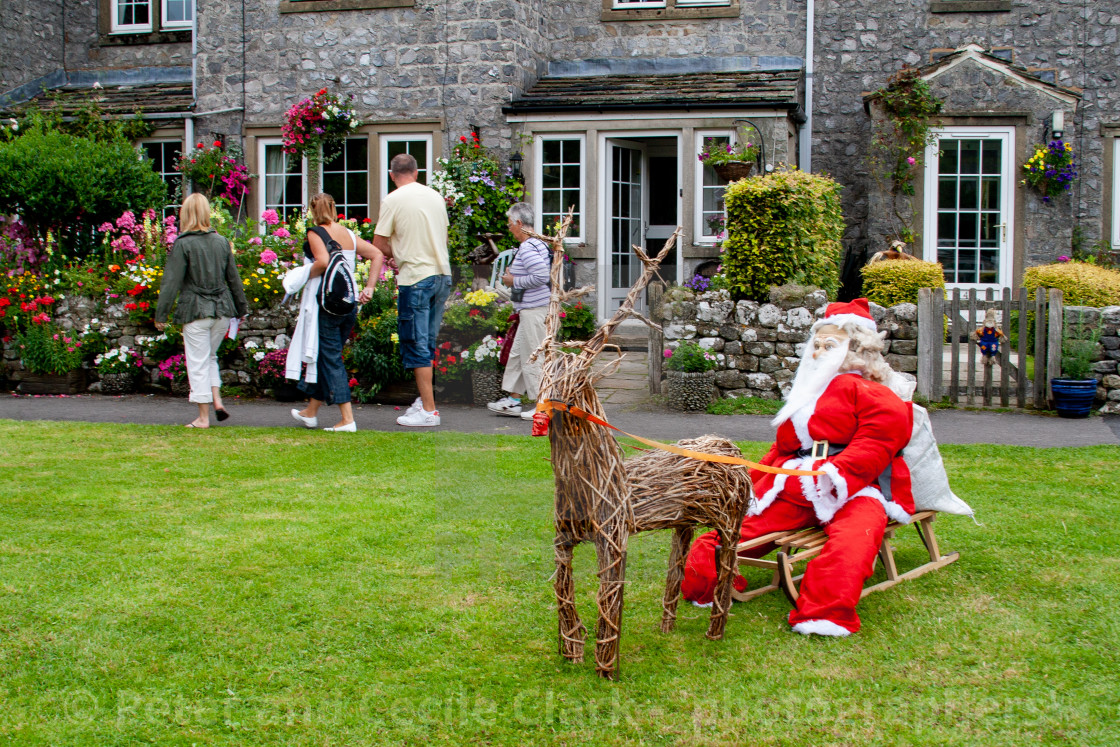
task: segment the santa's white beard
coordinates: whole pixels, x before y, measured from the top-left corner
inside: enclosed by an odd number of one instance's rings
[[[806,406],[813,407],[832,379],[839,373],[848,353],[849,345],[847,340],[834,349],[823,352],[815,359],[812,354],[814,341],[811,337],[806,345],[785,404],[771,423],[775,427],[786,421],[796,412]]]

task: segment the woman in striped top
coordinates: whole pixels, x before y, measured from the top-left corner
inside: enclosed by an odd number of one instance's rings
[[[518,316],[518,324],[503,378],[502,387],[510,395],[487,405],[488,409],[498,414],[531,420],[533,413],[531,408],[522,413],[521,402],[522,393],[535,401],[538,395],[540,372],[539,362],[530,362],[529,357],[544,339],[546,314],[550,296],[550,251],[543,241],[530,237],[526,230],[534,225],[533,207],[528,203],[520,202],[510,207],[507,213],[509,229],[514,237],[521,243],[501,282],[512,289],[514,311]]]

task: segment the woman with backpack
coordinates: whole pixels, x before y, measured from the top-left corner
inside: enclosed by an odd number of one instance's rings
[[[214,406],[217,419],[222,422],[230,416],[223,406],[220,394],[221,381],[216,355],[219,346],[228,333],[231,317],[243,317],[249,310],[230,242],[211,228],[209,202],[203,194],[193,193],[185,199],[180,210],[180,233],[167,258],[154,318],[157,330],[164,331],[175,301],[174,322],[181,325],[190,390],[189,401],[198,405],[198,417],[186,427],[208,428],[210,404]]]
[[[333,426],[322,429],[331,432],[355,432],[356,426],[353,415],[348,375],[342,357],[343,348],[356,322],[358,292],[353,280],[357,256],[373,261],[366,287],[372,290],[380,276],[384,259],[383,254],[371,244],[336,222],[336,206],[332,195],[321,193],[310,200],[309,209],[314,226],[308,229],[303,248],[308,279],[304,287],[297,324],[289,349],[286,376],[299,379],[298,387],[310,397],[309,403],[303,410],[291,409],[293,418],[309,429],[318,427],[318,411],[324,404],[340,406],[341,420]]]

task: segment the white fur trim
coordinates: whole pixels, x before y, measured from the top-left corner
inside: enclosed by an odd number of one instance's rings
[[[850,635],[850,631],[835,623],[824,619],[816,619],[801,622],[794,625],[792,629],[796,632],[807,636],[813,634],[824,636],[837,637],[846,637]]]
[[[785,474],[777,474],[770,490],[756,499],[753,506],[749,508],[747,514],[752,516],[758,515],[773,503],[777,496],[782,492],[789,476]],[[788,460],[780,466],[786,469],[805,469],[802,465],[804,460],[795,458]]]
[[[878,331],[877,326],[873,319],[854,314],[836,314],[836,315],[824,317],[813,324],[810,332],[815,333],[821,327],[827,325],[833,325],[841,328],[845,323],[850,323],[864,328],[874,333]]]
[[[819,395],[811,404],[803,407],[790,415],[790,423],[794,428],[802,448],[808,449],[812,447],[813,441],[808,429],[808,424],[809,420],[815,412],[816,405],[819,400]]]

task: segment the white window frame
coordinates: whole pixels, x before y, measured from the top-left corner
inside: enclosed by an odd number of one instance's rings
[[[940,139],[944,136],[962,139],[981,139],[994,136],[1007,140],[1007,150],[1001,174],[1004,185],[1001,207],[1001,216],[1005,224],[1006,237],[1001,252],[997,281],[993,283],[945,283],[948,289],[958,288],[971,291],[1011,287],[1015,257],[1015,207],[1018,167],[1015,162],[1016,144],[1016,128],[1012,126],[948,126],[930,129],[934,139],[925,151],[922,247],[922,256],[927,261],[938,262],[938,248],[937,244],[938,188],[937,182]]]
[[[731,4],[731,0],[674,0],[671,6],[668,0],[613,0],[611,9],[618,10],[641,9],[656,9],[674,7],[678,8],[693,7],[728,6]]]
[[[694,217],[693,244],[712,246],[719,242],[715,235],[706,235],[707,226],[704,217],[703,203],[704,193],[703,175],[704,165],[696,156],[694,162],[694,190],[693,209]],[[737,132],[733,129],[706,129],[694,131],[694,157],[703,152],[703,146],[705,138],[718,137],[728,137],[731,145],[737,144]],[[724,214],[726,222],[726,208]]]
[[[153,31],[154,25],[154,10],[152,0],[146,0],[144,4],[148,5],[149,17],[147,24],[118,24],[119,6],[119,0],[111,0],[110,5],[110,34],[119,34],[149,33]]]
[[[172,30],[189,29],[193,28],[193,21],[195,13],[195,2],[188,0],[187,5],[191,18],[184,21],[167,21],[168,16],[167,5],[168,0],[160,0],[160,23],[162,29]]]
[[[667,0],[634,0],[630,1],[622,0],[613,0],[613,9],[620,10],[651,8],[665,8],[667,5]]]
[[[429,185],[436,166],[433,154],[433,136],[431,132],[418,132],[416,133],[402,133],[380,134],[379,139],[379,151],[380,173],[378,181],[380,192],[380,200],[384,200],[389,195],[390,175],[390,160],[388,154],[389,144],[393,142],[418,141],[424,141],[426,145],[427,156],[426,161],[426,181]]]
[[[686,7],[699,7],[722,6],[729,6],[732,0],[675,0],[675,7],[679,8]]]
[[[578,234],[565,237],[565,244],[579,244],[585,241],[587,217],[586,205],[587,195],[587,181],[586,177],[587,159],[586,133],[551,133],[537,135],[534,140],[534,177],[533,204],[537,231],[544,234],[546,228],[543,222],[543,141],[575,140],[579,142],[580,151],[579,166],[579,199],[578,212],[580,217]],[[562,210],[567,210],[562,205]]]
[[[367,141],[367,149],[365,171],[367,186],[367,215],[372,219],[377,219],[373,212],[373,202],[368,188],[370,171],[370,142],[374,136],[371,134],[358,134],[345,137],[345,140],[358,139],[363,139]],[[325,161],[321,158],[319,164],[319,184],[324,186],[325,168]],[[343,174],[359,173],[360,172],[346,170],[344,166]],[[336,206],[341,208],[344,204],[348,205],[353,203],[339,203],[336,198]]]
[[[163,145],[174,144],[178,146],[180,159],[186,151],[185,144],[182,139],[153,137],[141,140],[137,143],[141,148],[149,144],[158,144]],[[181,174],[174,167],[174,162],[171,169],[157,172],[166,184],[168,184],[166,176],[172,174],[178,174],[181,195],[184,199],[186,196],[186,181]],[[179,205],[169,203],[163,206],[161,211],[166,214],[169,208],[173,210],[172,214],[177,217]],[[166,170],[167,165],[166,162],[164,165]]]
[[[283,140],[279,138],[258,138],[257,143],[258,185],[258,209],[257,218],[267,209],[267,171],[266,148],[270,146],[283,146]],[[307,158],[301,158],[301,192],[299,204],[302,210],[307,206],[308,175]],[[259,230],[264,231],[263,223]],[[281,215],[283,221],[287,216]],[[285,154],[291,159],[291,154]]]
[[[1113,250],[1120,250],[1120,137],[1113,137],[1112,183],[1112,212],[1111,245]]]

